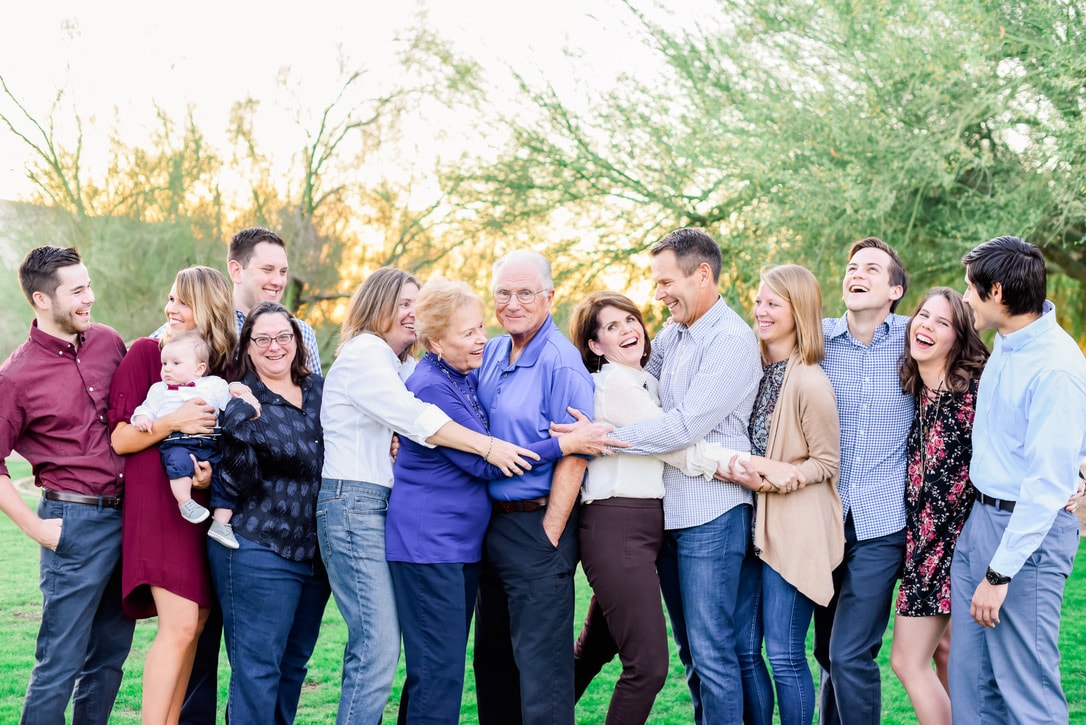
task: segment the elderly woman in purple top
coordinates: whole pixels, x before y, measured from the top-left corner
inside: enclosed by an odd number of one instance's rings
[[[400,714],[402,722],[459,723],[466,645],[477,589],[483,540],[491,510],[486,482],[504,477],[502,470],[479,456],[444,447],[425,447],[404,437],[396,460],[386,522],[386,549],[403,639],[407,673]],[[435,278],[422,287],[415,302],[415,333],[427,351],[405,385],[420,400],[439,406],[453,421],[489,436],[489,420],[477,397],[475,371],[481,364],[486,337],[482,300],[464,283]],[[554,461],[569,453],[597,453],[608,427],[601,424],[579,434],[549,439],[527,446],[541,457],[541,462]]]

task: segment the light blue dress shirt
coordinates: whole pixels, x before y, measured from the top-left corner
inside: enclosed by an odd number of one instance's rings
[[[969,474],[977,490],[991,497],[1017,502],[1002,539],[991,561],[992,570],[1013,577],[1042,542],[1057,515],[1076,488],[1079,463],[1086,454],[1086,360],[1077,344],[1057,323],[1054,305],[1046,300],[1041,318],[1006,336],[996,334],[993,352],[980,379],[973,435],[973,453]]]

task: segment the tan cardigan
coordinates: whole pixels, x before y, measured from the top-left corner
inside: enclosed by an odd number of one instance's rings
[[[805,487],[788,494],[764,493],[758,495],[755,529],[755,544],[761,551],[761,559],[806,596],[819,605],[827,606],[833,594],[832,570],[843,560],[844,540],[842,505],[836,488],[840,469],[840,431],[837,405],[831,383],[820,366],[803,364],[794,354],[788,363],[779,396],[771,418],[766,458],[796,464],[807,479]]]

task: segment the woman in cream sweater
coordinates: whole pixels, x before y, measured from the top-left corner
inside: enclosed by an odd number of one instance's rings
[[[805,637],[816,605],[827,605],[833,594],[832,571],[842,561],[844,544],[842,506],[836,488],[840,464],[838,411],[832,387],[819,364],[824,352],[821,319],[821,294],[817,281],[806,268],[786,264],[763,271],[754,310],[764,369],[750,424],[752,452],[750,463],[734,465],[744,483],[757,491],[753,540],[755,557],[744,571],[735,619],[746,629],[738,645],[744,688],[744,722],[750,724],[772,723],[775,685],[781,724],[812,723],[815,704],[814,686],[805,651]],[[771,683],[762,655],[763,637],[775,683]],[[777,484],[783,481],[799,482],[799,487]]]

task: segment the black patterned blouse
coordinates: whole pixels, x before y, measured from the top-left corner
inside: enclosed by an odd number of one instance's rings
[[[925,387],[916,402],[916,410],[908,441],[908,470],[906,486],[906,552],[903,574],[896,605],[897,612],[904,616],[930,616],[950,613],[950,564],[956,541],[975,497],[975,490],[969,478],[969,467],[972,451],[971,437],[975,410],[977,380],[973,380],[967,392],[957,395],[946,391],[937,394]]]
[[[266,546],[283,558],[299,562],[313,560],[317,550],[315,510],[323,463],[323,434],[320,419],[323,378],[318,375],[309,375],[302,383],[303,403],[299,409],[268,388],[252,372],[240,381],[249,386],[261,405],[261,416],[252,420],[255,410],[246,403],[229,406],[222,423],[222,484],[226,494],[237,502],[231,523],[236,534]]]
[[[779,396],[787,366],[787,359],[765,365],[754,404],[748,431],[752,446],[751,455],[764,456],[768,445],[769,427],[777,400]]]

